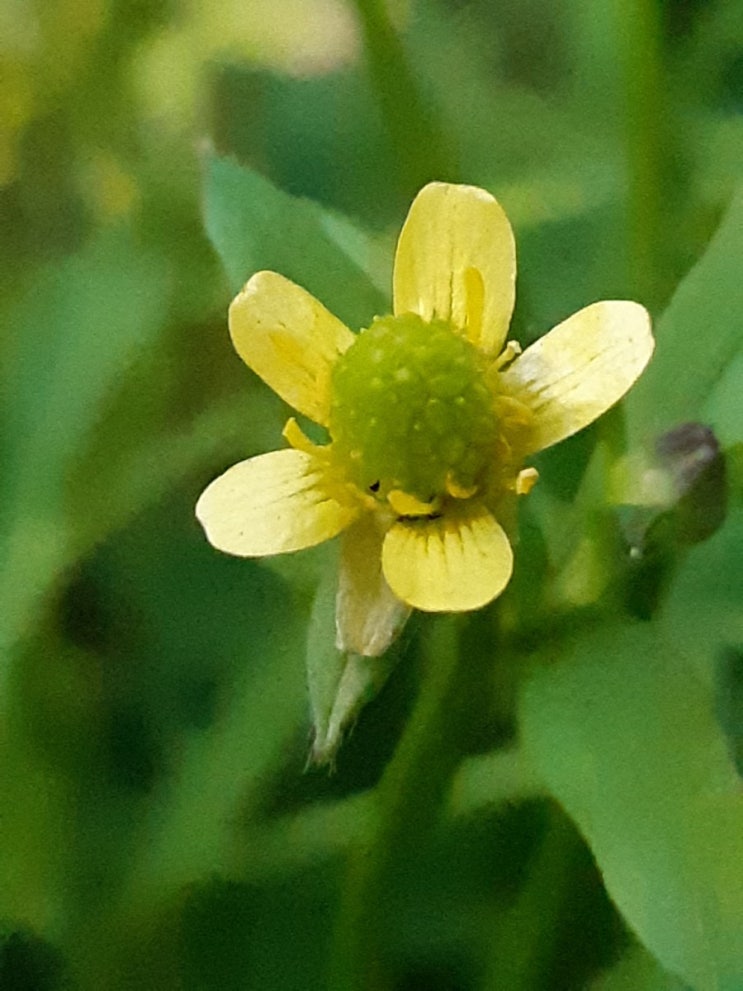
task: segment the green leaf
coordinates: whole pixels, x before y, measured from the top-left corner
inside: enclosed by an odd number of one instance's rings
[[[69,474],[70,503],[80,512],[76,527],[76,552],[84,554],[143,508],[156,502],[185,478],[194,479],[191,490],[194,503],[201,487],[223,468],[247,456],[275,448],[280,438],[282,410],[278,397],[267,389],[247,388],[232,396],[209,403],[203,410],[178,422],[157,415],[157,403],[172,397],[165,384],[163,397],[150,393],[148,406],[137,425],[125,417],[126,407],[118,395],[115,408],[106,410],[106,421],[99,426],[83,454],[76,459]]]
[[[741,259],[743,255],[743,190],[739,190],[703,257],[680,284],[668,307],[655,328],[657,348],[650,365],[628,397],[626,403],[628,429],[633,442],[641,442],[682,421],[703,418],[714,428],[727,422],[727,412],[715,408],[713,393],[722,384],[729,396],[729,386],[725,384],[728,366],[735,361],[737,382],[740,374],[740,354],[743,341],[739,316],[743,309],[743,280],[741,276]],[[737,403],[739,421],[740,401],[733,395],[733,401]]]
[[[657,626],[622,624],[601,628],[578,637],[562,661],[537,670],[526,683],[519,703],[524,748],[550,789],[579,826],[594,853],[608,891],[633,929],[664,967],[686,980],[697,991],[733,991],[743,985],[743,885],[743,792],[715,717],[712,693],[690,670],[682,648],[665,640]]]
[[[132,855],[127,905],[134,913],[143,906],[164,902],[184,885],[215,871],[234,869],[241,848],[233,846],[239,833],[264,798],[266,775],[285,759],[293,738],[306,720],[306,693],[301,664],[301,648],[306,622],[275,578],[268,581],[269,573],[264,576],[262,589],[256,583],[257,566],[251,565],[242,587],[246,597],[252,595],[254,609],[263,611],[260,622],[282,632],[271,637],[261,629],[251,637],[243,631],[245,661],[250,661],[232,687],[228,707],[208,733],[192,735],[182,747],[176,776],[155,796],[148,811],[148,827],[143,834],[140,848]],[[229,630],[224,632],[225,645],[216,640],[221,649],[229,649],[234,637]],[[268,600],[266,593],[278,589],[285,595]],[[239,648],[232,642],[236,657]],[[239,586],[230,590],[232,597]]]
[[[4,605],[0,627],[0,649],[10,646],[23,631],[36,604],[69,560],[78,525],[68,501],[68,473],[98,421],[103,405],[139,352],[149,346],[165,317],[167,274],[159,260],[142,252],[125,228],[101,232],[77,255],[41,273],[33,288],[8,317],[15,331],[14,352],[10,355],[4,379],[3,497],[6,519],[1,545],[0,596]]]
[[[25,497],[32,478],[42,469],[57,480],[99,415],[101,403],[164,317],[165,271],[151,258],[138,250],[125,228],[100,233],[81,253],[41,273],[33,289],[11,315],[10,323],[16,330],[16,353],[10,357],[6,394],[8,442],[6,456],[12,469],[11,490]],[[53,498],[47,486],[38,497]]]
[[[706,542],[692,549],[681,565],[660,616],[670,634],[683,644],[693,666],[695,676],[702,680],[714,697],[715,712],[726,738],[729,752],[739,772],[743,773],[743,613],[740,607],[740,563],[743,559],[743,512],[738,508],[729,515],[724,526]]]
[[[64,991],[72,986],[65,972],[65,964],[58,951],[53,945],[27,929],[14,929],[4,924],[0,930],[0,986],[10,989],[15,988],[33,988],[37,991]]]
[[[327,948],[333,929],[338,883],[338,865],[318,861],[293,873],[281,885],[266,886],[214,879],[193,888],[188,893],[181,917],[181,979],[176,986],[186,991],[243,991],[247,988],[259,988],[263,991],[303,991],[324,986]]]
[[[211,156],[206,167],[205,218],[207,231],[222,260],[233,290],[237,291],[255,271],[266,269],[276,271],[307,289],[353,329],[368,326],[373,316],[389,311],[389,303],[383,286],[389,284],[386,272],[380,275],[375,242],[348,220],[309,201],[294,197],[277,188],[257,173],[226,159]]]
[[[669,633],[685,644],[698,676],[711,683],[714,673],[714,662],[720,651],[726,648],[743,646],[743,612],[741,608],[741,562],[743,558],[743,512],[739,509],[730,514],[724,526],[707,541],[691,550],[681,565],[663,609],[662,619]]]
[[[122,975],[111,987],[161,987],[153,977],[136,979],[130,971],[142,949],[143,931],[171,912],[186,887],[215,876],[267,872],[256,838],[271,835],[277,780],[301,776],[307,725],[306,692],[301,664],[307,617],[286,583],[260,564],[219,554],[197,535],[189,493],[183,493],[143,515],[114,540],[108,541],[95,556],[96,594],[101,603],[111,603],[115,643],[103,657],[117,667],[112,680],[126,672],[114,695],[99,702],[107,740],[123,740],[124,746],[104,747],[102,757],[94,750],[95,775],[80,779],[64,752],[69,770],[69,802],[54,831],[46,830],[47,848],[60,851],[66,862],[52,880],[44,874],[54,905],[67,910],[62,946],[89,988],[107,987],[110,974]],[[120,715],[128,711],[138,716],[137,731],[126,736]],[[296,860],[303,860],[302,849],[295,836],[287,844]],[[156,957],[163,954],[161,932],[152,937]],[[120,627],[121,608],[137,621]],[[97,912],[90,916],[90,897],[94,897]],[[83,724],[78,732],[88,746]]]
[[[613,967],[604,973],[591,983],[587,991],[684,991],[685,986],[675,978],[663,971],[652,957],[640,947],[635,946]]]
[[[743,441],[743,405],[741,401],[743,394],[743,348],[742,346],[724,370],[719,381],[706,402],[701,419],[713,425],[717,436],[722,446],[726,447]]]

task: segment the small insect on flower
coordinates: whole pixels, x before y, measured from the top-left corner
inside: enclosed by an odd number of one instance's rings
[[[431,183],[416,196],[398,240],[394,265],[393,314],[375,318],[355,335],[305,290],[273,271],[254,274],[228,311],[231,338],[242,359],[294,409],[326,429],[330,443],[315,445],[291,417],[283,431],[290,447],[240,462],[207,486],[195,509],[210,542],[222,551],[243,556],[264,556],[300,550],[342,534],[336,618],[338,648],[372,656],[384,652],[412,608],[433,612],[477,610],[503,592],[514,567],[511,544],[502,524],[515,497],[529,492],[538,475],[524,460],[585,427],[621,399],[647,365],[654,347],[648,312],[634,301],[601,301],[581,309],[524,351],[505,341],[514,303],[516,267],[514,237],[504,210],[489,193],[471,186]]]

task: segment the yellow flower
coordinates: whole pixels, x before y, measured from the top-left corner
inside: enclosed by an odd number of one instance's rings
[[[229,308],[230,334],[240,356],[287,404],[328,431],[328,444],[314,445],[292,417],[283,432],[291,447],[240,462],[207,486],[195,510],[213,546],[240,556],[260,556],[300,550],[342,534],[337,613],[338,647],[373,656],[387,648],[411,607],[429,611],[461,611],[479,608],[500,594],[511,577],[513,560],[510,542],[501,522],[515,496],[528,492],[536,479],[535,469],[522,467],[526,458],[582,429],[618,401],[638,378],[652,354],[653,342],[647,310],[632,301],[605,301],[592,304],[564,321],[522,353],[515,343],[504,346],[515,298],[515,244],[507,216],[492,195],[475,187],[432,182],[417,195],[399,237],[394,264],[393,315],[375,319],[356,336],[306,291],[277,273],[262,271],[253,276]]]

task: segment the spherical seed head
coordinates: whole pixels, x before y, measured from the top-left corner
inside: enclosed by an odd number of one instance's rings
[[[491,392],[485,379],[485,361],[475,347],[443,321],[426,322],[415,314],[377,318],[338,360],[333,371],[330,428],[336,454],[353,483],[384,498],[391,489],[400,489],[425,502],[446,492],[447,477],[464,490],[481,486],[492,458],[499,431]]]

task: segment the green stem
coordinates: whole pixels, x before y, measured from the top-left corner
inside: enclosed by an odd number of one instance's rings
[[[545,786],[537,771],[520,748],[511,747],[467,758],[458,767],[452,783],[449,806],[450,815],[460,817],[475,814],[486,809],[546,796]]]
[[[635,290],[644,301],[652,303],[658,292],[658,270],[662,244],[663,208],[663,154],[667,127],[663,96],[665,89],[662,62],[660,12],[657,0],[617,0],[617,13],[625,98],[625,125],[629,191],[628,214],[630,274]]]
[[[562,813],[551,807],[544,835],[530,867],[529,874],[514,905],[503,919],[493,942],[488,971],[483,987],[513,991],[536,991],[549,985],[547,969],[554,954],[560,912],[564,902],[571,874],[577,842],[575,833]]]
[[[410,67],[401,41],[393,26],[384,0],[352,0],[362,25],[370,73],[377,92],[384,118],[389,131],[406,196],[410,197],[427,181],[434,179],[456,180],[457,169],[450,149],[432,109],[424,104],[417,81]]]
[[[334,991],[385,991],[394,985],[384,960],[391,909],[390,891],[398,886],[417,850],[429,835],[443,809],[453,774],[460,760],[465,711],[482,710],[483,686],[479,664],[460,663],[455,623],[449,616],[434,619],[427,641],[427,661],[420,694],[400,744],[377,789],[377,828],[365,847],[353,854],[341,905],[329,986]]]
[[[338,800],[313,804],[276,821],[260,825],[245,834],[234,859],[229,866],[229,874],[244,882],[252,882],[281,875],[290,875],[310,862],[328,861],[348,854],[355,847],[370,846],[378,824],[378,806],[376,792],[367,791]],[[466,758],[458,766],[452,780],[444,810],[448,823],[508,804],[545,797],[544,784],[522,751],[517,748],[507,748]]]

